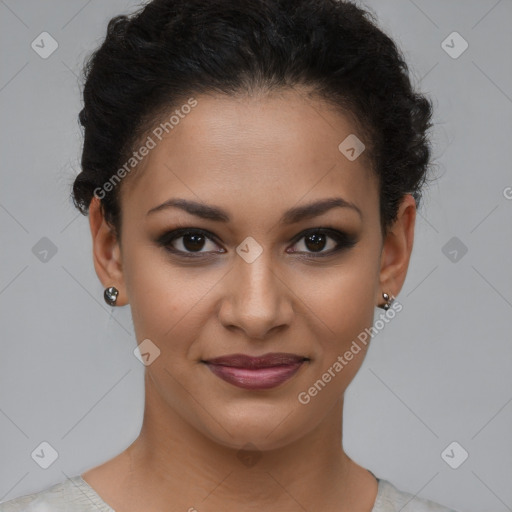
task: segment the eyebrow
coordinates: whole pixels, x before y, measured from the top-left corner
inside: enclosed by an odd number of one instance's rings
[[[162,210],[167,208],[174,207],[179,208],[193,215],[210,220],[224,222],[229,222],[230,218],[227,212],[218,207],[206,205],[202,203],[190,200],[182,199],[171,199],[149,210],[146,215],[148,215]]]
[[[295,207],[285,212],[280,221],[285,224],[292,224],[304,220],[318,216],[336,207],[348,208],[357,212],[361,218],[363,217],[362,212],[358,206],[340,197],[333,198],[329,198],[310,203],[302,206]]]
[[[334,197],[321,200],[304,205],[295,207],[288,210],[281,217],[280,222],[284,224],[291,224],[315,217],[320,215],[335,207],[339,207],[352,209],[358,213],[361,218],[363,217],[362,212],[358,206],[340,197]],[[190,200],[177,198],[168,200],[161,204],[149,210],[146,215],[148,215],[172,207],[179,208],[191,214],[204,219],[221,222],[229,222],[230,218],[229,214],[221,208]]]

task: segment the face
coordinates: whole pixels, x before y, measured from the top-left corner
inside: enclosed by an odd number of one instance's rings
[[[292,91],[272,95],[240,99],[221,96],[196,96],[197,105],[164,137],[149,151],[136,175],[125,178],[121,191],[122,228],[120,245],[112,254],[119,259],[118,272],[98,271],[107,287],[115,277],[121,300],[130,304],[138,344],[149,338],[152,357],[161,352],[145,369],[162,404],[178,414],[194,428],[222,445],[239,448],[249,441],[264,450],[279,447],[315,429],[341,397],[361,365],[367,346],[360,343],[361,349],[339,372],[331,368],[349,349],[360,333],[372,325],[376,305],[382,302],[384,263],[377,182],[362,157],[349,161],[337,147],[351,133],[364,138],[348,120],[322,102]],[[242,388],[218,377],[204,361],[231,354],[255,356],[277,352],[297,355],[307,359],[290,378],[272,387],[259,389]],[[387,256],[400,268],[406,267],[410,246],[401,253],[393,250]],[[330,367],[332,379],[315,393],[308,392]],[[395,295],[403,281],[395,271]]]

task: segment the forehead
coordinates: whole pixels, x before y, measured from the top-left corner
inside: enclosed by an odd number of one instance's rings
[[[290,90],[265,95],[238,97],[219,95],[199,95],[194,97],[197,103],[192,109],[185,109],[168,124],[174,110],[149,133],[154,146],[137,166],[135,176],[129,176],[123,184],[121,197],[122,209],[139,214],[173,197],[183,197],[236,209],[258,208],[257,214],[272,212],[266,208],[282,205],[284,210],[300,201],[308,202],[320,198],[339,196],[357,204],[362,209],[377,208],[377,183],[364,152],[358,159],[350,160],[339,148],[340,143],[355,136],[364,143],[364,138],[350,119],[320,100],[307,97],[304,92]]]

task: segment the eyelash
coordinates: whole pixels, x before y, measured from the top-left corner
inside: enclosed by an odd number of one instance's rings
[[[335,240],[337,244],[335,248],[327,252],[322,252],[316,253],[312,252],[292,251],[307,259],[315,259],[330,256],[343,250],[352,248],[357,242],[357,238],[346,233],[333,228],[325,227],[323,228],[313,228],[303,231],[294,238],[293,245],[309,235],[314,234],[324,234]],[[188,252],[175,249],[170,246],[171,243],[187,234],[197,234],[202,235],[211,241],[218,244],[214,235],[208,231],[198,228],[180,228],[165,233],[157,239],[157,243],[171,253],[180,257],[191,258],[199,258],[207,256],[211,256],[212,252]]]

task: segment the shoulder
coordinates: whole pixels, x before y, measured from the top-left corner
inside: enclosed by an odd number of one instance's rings
[[[386,480],[378,479],[378,494],[372,512],[457,512],[432,501],[415,496],[412,494],[398,490],[393,484]]]
[[[112,512],[111,508],[106,506],[91,490],[87,484],[82,480],[80,474],[40,491],[18,497],[11,500],[0,503],[0,512],[68,512],[72,510],[83,512]]]

